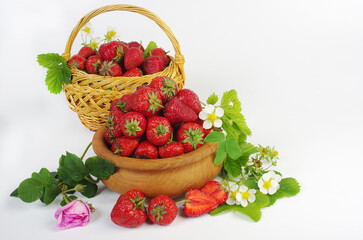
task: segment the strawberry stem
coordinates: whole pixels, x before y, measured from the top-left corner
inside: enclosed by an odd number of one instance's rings
[[[176,205],[188,202],[188,199],[184,199],[184,200],[179,201],[175,203]]]
[[[92,142],[90,142],[83,153],[81,157],[81,159],[82,161],[84,157],[88,150],[92,144]]]

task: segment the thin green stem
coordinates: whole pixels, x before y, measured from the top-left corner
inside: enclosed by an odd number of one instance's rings
[[[83,178],[85,179],[85,180],[91,183],[97,184],[99,181],[100,180],[95,180],[89,175]]]
[[[91,145],[92,145],[92,143],[91,141],[85,150],[81,157],[81,160],[83,160],[83,159]]]

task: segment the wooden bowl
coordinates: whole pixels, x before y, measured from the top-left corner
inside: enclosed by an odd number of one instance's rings
[[[199,189],[208,181],[213,180],[219,173],[223,164],[214,165],[214,161],[218,144],[216,143],[207,143],[195,151],[171,158],[157,159],[140,159],[120,156],[114,154],[108,147],[104,137],[105,127],[101,127],[95,132],[92,143],[93,149],[97,156],[112,162],[115,164],[115,172],[107,179],[101,181],[110,189],[115,192],[122,194],[132,189],[136,189],[142,192],[147,196],[152,197],[163,194],[172,197],[179,197],[190,189],[195,188]]]

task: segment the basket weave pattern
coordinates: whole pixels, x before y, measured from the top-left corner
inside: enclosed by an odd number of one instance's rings
[[[179,89],[183,88],[185,82],[184,63],[184,58],[180,51],[180,46],[174,35],[168,26],[157,16],[153,13],[143,8],[129,5],[109,5],[94,10],[84,16],[74,28],[68,40],[63,56],[65,60],[69,60],[71,56],[71,51],[72,45],[77,35],[84,25],[94,17],[102,13],[113,11],[126,11],[138,13],[152,20],[163,30],[170,40],[173,46],[175,53],[175,57],[168,56],[170,60],[169,66],[162,71],[151,75],[146,75],[139,77],[116,77],[102,76],[94,74],[89,74],[71,66],[71,71],[72,79],[70,84],[64,84],[63,89],[70,109],[77,113],[82,123],[90,130],[95,131],[106,122],[110,107],[110,103],[114,100],[121,97],[126,94],[134,92],[137,87],[145,83],[149,83],[155,76],[167,76],[173,78],[179,86]]]

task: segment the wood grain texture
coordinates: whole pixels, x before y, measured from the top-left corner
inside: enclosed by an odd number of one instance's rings
[[[109,178],[102,181],[106,186],[113,191],[122,194],[132,189],[136,189],[142,191],[146,196],[153,197],[162,194],[172,197],[176,197],[180,196],[190,189],[195,188],[201,188],[206,182],[215,178],[222,168],[222,164],[216,166],[213,162],[215,157],[218,143],[207,143],[203,146],[195,151],[171,158],[159,159],[139,159],[119,156],[114,154],[109,149],[103,137],[106,127],[100,127],[93,136],[92,146],[96,155],[114,163],[116,167],[115,173]]]

